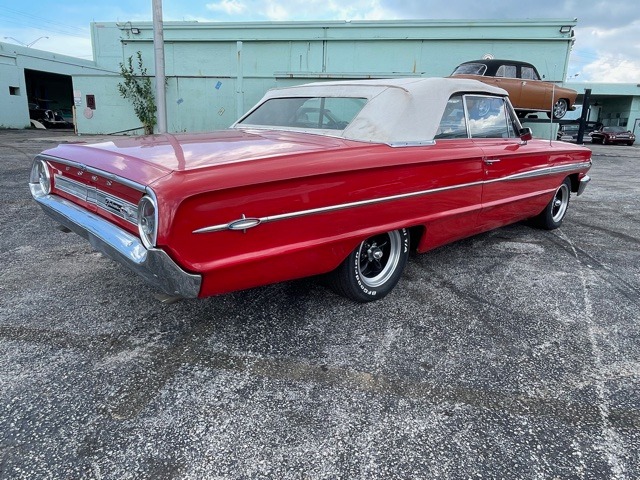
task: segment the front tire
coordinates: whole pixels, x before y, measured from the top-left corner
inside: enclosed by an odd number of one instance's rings
[[[363,303],[381,299],[391,291],[399,280],[405,267],[409,255],[410,241],[410,235],[407,229],[401,229],[370,237],[358,245],[331,275],[330,284],[334,291],[357,302]]]
[[[554,119],[560,119],[564,117],[568,110],[568,103],[566,99],[558,99],[554,105],[552,111],[549,115],[550,116],[552,115]]]
[[[550,202],[540,214],[534,218],[534,224],[539,227],[548,230],[552,230],[560,227],[567,211],[570,199],[571,185],[569,178],[565,178],[562,184],[559,186]]]

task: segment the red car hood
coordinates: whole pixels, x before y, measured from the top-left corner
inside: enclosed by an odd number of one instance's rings
[[[120,137],[108,142],[93,144],[64,144],[42,153],[52,156],[70,160],[121,176],[145,186],[174,171],[184,171],[232,163],[244,162],[259,159],[333,149],[344,147],[348,142],[338,138],[302,133],[271,130],[250,130],[228,129],[206,134],[162,134],[139,137]]]

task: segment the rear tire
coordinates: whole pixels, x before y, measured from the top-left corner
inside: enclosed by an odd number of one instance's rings
[[[381,299],[393,289],[401,277],[409,255],[410,235],[408,229],[401,229],[370,237],[355,248],[343,262],[329,277],[329,284],[335,292],[357,302],[363,303]]]
[[[567,211],[570,199],[571,185],[569,178],[565,178],[565,179],[555,192],[554,196],[542,212],[533,219],[533,223],[540,228],[548,230],[552,230],[560,227]]]

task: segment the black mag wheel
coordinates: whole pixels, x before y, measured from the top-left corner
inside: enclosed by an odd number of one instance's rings
[[[370,237],[362,242],[331,275],[330,282],[331,287],[338,293],[357,302],[368,302],[380,299],[387,295],[399,281],[405,266],[409,253],[409,242],[410,236],[408,230],[400,229]]]
[[[559,186],[550,202],[540,214],[534,218],[534,222],[538,227],[549,230],[555,229],[560,227],[567,211],[570,199],[571,185],[569,178],[565,178],[562,184]]]

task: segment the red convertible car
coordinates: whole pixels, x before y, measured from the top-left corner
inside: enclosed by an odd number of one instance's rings
[[[522,128],[504,90],[473,80],[450,78],[404,79],[318,83],[273,90],[229,129],[207,134],[167,134],[120,139],[94,145],[60,145],[35,157],[29,186],[36,202],[61,226],[87,238],[93,247],[137,272],[155,287],[173,296],[202,297],[308,276],[328,273],[333,289],[356,301],[364,302],[383,298],[398,283],[411,248],[422,253],[450,242],[520,220],[532,219],[543,228],[554,229],[563,222],[572,192],[579,195],[589,182],[590,150],[566,143],[532,139],[530,129]]]

